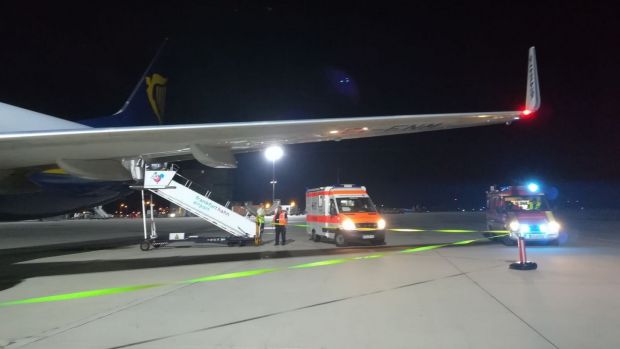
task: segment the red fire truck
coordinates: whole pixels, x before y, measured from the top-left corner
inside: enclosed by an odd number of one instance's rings
[[[311,239],[317,242],[324,238],[335,240],[337,246],[344,246],[351,241],[369,241],[374,244],[384,244],[386,222],[379,214],[374,204],[368,195],[365,186],[346,185],[330,186],[311,189],[306,191],[307,231]]]
[[[492,231],[497,230],[506,230],[510,233],[501,239],[505,245],[514,245],[520,235],[527,241],[537,241],[558,244],[561,227],[555,218],[545,197],[544,193],[537,184],[531,183],[525,186],[511,186],[500,188],[491,187],[487,194],[487,228]]]

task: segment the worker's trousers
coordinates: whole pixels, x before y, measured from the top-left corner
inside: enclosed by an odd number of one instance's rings
[[[281,243],[284,244],[285,244],[286,240],[286,226],[280,225],[276,225],[275,230],[275,243],[278,244],[279,244],[281,237]]]

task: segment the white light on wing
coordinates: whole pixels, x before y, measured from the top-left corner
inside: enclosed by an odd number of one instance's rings
[[[280,159],[283,155],[283,151],[282,147],[278,146],[269,146],[265,151],[265,156],[268,160],[272,161],[276,161]]]

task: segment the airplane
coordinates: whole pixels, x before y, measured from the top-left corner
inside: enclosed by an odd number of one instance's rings
[[[166,89],[168,78],[157,63],[163,48],[163,44],[120,111],[112,115],[75,122],[0,103],[0,220],[20,220],[53,216],[76,211],[81,208],[99,206],[129,195],[133,191],[129,187],[135,183],[137,163],[172,162],[192,158],[207,166],[217,168],[236,168],[235,153],[261,151],[269,146],[363,138],[509,123],[533,117],[541,102],[534,46],[529,49],[525,108],[521,110],[492,112],[380,116],[275,121],[166,125],[161,125],[165,105]]]

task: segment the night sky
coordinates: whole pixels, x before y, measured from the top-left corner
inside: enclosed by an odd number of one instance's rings
[[[556,204],[578,203],[587,207],[620,207],[619,75],[620,49],[618,43],[620,9],[609,4],[520,2],[495,1],[491,5],[419,3],[405,5],[348,3],[317,5],[313,2],[233,1],[198,5],[147,2],[86,4],[24,3],[2,4],[0,11],[0,101],[73,121],[111,114],[120,108],[165,37],[169,38],[165,56],[169,72],[166,124],[431,113],[511,110],[522,108],[525,97],[527,48],[536,45],[543,106],[535,119],[506,126],[495,126],[319,144],[287,146],[285,156],[276,166],[279,198],[302,200],[305,188],[340,183],[366,184],[376,203],[407,208],[419,203],[437,209],[480,208],[487,186],[536,179],[558,192]],[[271,197],[271,166],[259,152],[239,155],[239,169],[235,174],[235,200],[265,200]]]

